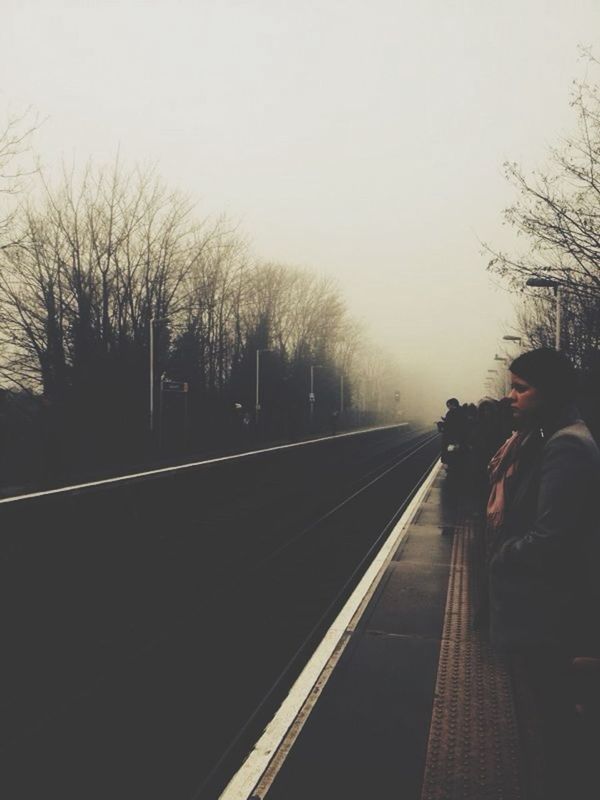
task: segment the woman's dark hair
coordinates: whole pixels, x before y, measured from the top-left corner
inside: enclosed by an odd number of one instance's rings
[[[577,392],[577,376],[574,367],[569,359],[562,353],[551,348],[540,348],[522,354],[514,360],[510,366],[510,371],[523,379],[536,388],[542,391],[547,401],[554,404],[566,403],[574,398]]]

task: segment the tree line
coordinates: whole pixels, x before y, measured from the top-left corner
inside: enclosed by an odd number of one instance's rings
[[[19,441],[4,449],[9,470],[19,458],[15,451],[37,446],[40,471],[47,475],[164,454],[212,449],[248,438],[287,438],[331,427],[344,411],[348,422],[368,422],[395,413],[394,368],[365,345],[365,333],[349,315],[338,286],[331,279],[287,265],[256,261],[239,231],[224,218],[198,219],[189,199],[166,186],[153,172],[123,169],[118,163],[101,170],[90,165],[80,174],[65,170],[54,186],[40,176],[35,187],[4,220],[0,246],[0,380],[11,392],[0,401],[6,419],[9,406],[14,420],[4,423],[5,446],[11,432]],[[257,359],[259,363],[260,415],[256,407]],[[150,434],[150,406],[156,422],[153,438]],[[315,401],[309,401],[311,372]]]

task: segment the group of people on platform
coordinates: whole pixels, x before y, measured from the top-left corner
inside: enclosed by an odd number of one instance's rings
[[[596,682],[600,698],[600,450],[576,406],[577,376],[574,367],[563,354],[547,347],[520,354],[510,365],[511,387],[507,397],[499,401],[483,400],[478,407],[460,404],[453,398],[447,402],[447,413],[439,425],[442,432],[442,458],[450,475],[459,476],[474,495],[485,518],[479,545],[478,597],[474,623],[507,664],[517,688],[516,697],[528,697],[528,710],[516,704],[527,768],[537,764],[537,779],[529,781],[531,800],[590,797],[590,758],[584,759],[582,751],[590,742],[579,735],[589,722],[591,708],[577,704],[576,690],[578,675]],[[531,724],[537,725],[538,736],[531,736]],[[541,751],[531,752],[541,741]]]
[[[492,457],[502,444],[512,433],[512,416],[508,397],[498,401],[489,398],[482,400],[477,407],[474,403],[460,405],[456,397],[446,401],[447,413],[437,425],[442,435],[441,461],[450,469],[453,476],[458,473],[467,475],[472,479],[471,488],[480,498],[484,498],[489,490],[487,466]]]

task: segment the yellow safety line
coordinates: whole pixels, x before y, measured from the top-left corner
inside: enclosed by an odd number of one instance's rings
[[[464,518],[455,530],[445,615],[421,800],[521,800],[523,796],[520,777],[517,725],[510,680],[506,670],[489,645],[471,626],[476,564],[474,553],[475,537],[483,534],[472,521]]]

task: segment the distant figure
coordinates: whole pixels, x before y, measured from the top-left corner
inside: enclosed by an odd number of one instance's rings
[[[473,403],[469,403],[467,407],[466,418],[467,416],[467,426],[470,432],[477,422],[478,418],[478,410],[477,406]]]
[[[469,432],[470,469],[472,486],[476,504],[478,508],[485,509],[490,491],[488,469],[488,465],[492,457],[512,432],[511,428],[507,428],[504,417],[505,412],[501,402],[493,400],[482,400],[477,409],[476,417]]]
[[[438,429],[441,427],[442,436],[441,451],[441,461],[448,466],[455,464],[462,457],[465,444],[466,422],[466,417],[464,412],[456,398],[451,398],[446,401],[447,413],[442,419]]]
[[[576,750],[576,725],[574,701],[571,695],[572,663],[575,656],[598,655],[600,622],[600,526],[600,452],[573,402],[576,392],[576,374],[566,356],[547,347],[522,354],[510,366],[512,387],[509,395],[516,432],[499,449],[490,463],[491,491],[487,509],[489,561],[490,638],[493,646],[506,657],[516,679],[531,698],[540,729],[545,758],[545,784],[540,794],[546,800],[588,796],[578,784],[582,766]],[[523,731],[529,724],[530,712],[522,713]]]

